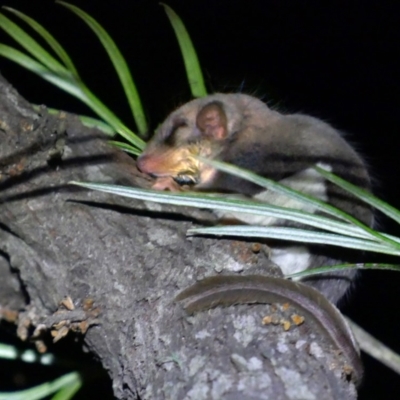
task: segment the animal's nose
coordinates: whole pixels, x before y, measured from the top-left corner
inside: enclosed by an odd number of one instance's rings
[[[137,158],[136,165],[139,170],[140,171],[144,173],[148,173],[150,172],[146,171],[146,161],[147,157],[146,155],[142,155]]]

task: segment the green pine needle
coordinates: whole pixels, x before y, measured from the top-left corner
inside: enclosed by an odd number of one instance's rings
[[[37,22],[28,16],[17,10],[9,7],[3,6],[3,10],[4,9],[12,13],[24,21],[42,37],[57,55],[63,63],[66,68],[70,71],[72,75],[78,77],[78,73],[71,59],[67,53],[57,40],[41,25]]]
[[[395,264],[375,263],[358,263],[354,264],[341,264],[330,266],[325,266],[312,269],[305,270],[297,273],[286,275],[287,278],[295,279],[307,277],[316,275],[324,273],[330,273],[335,271],[339,271],[353,269],[368,269],[385,270],[389,270],[400,271],[400,265]]]
[[[16,41],[28,52],[32,55],[42,64],[47,67],[47,69],[60,76],[68,77],[72,74],[66,68],[48,52],[36,41],[28,34],[17,25],[4,15],[0,13],[0,25],[5,32],[7,33]]]
[[[195,49],[188,33],[181,19],[169,6],[164,3],[160,3],[164,8],[166,13],[173,28],[179,44],[185,67],[188,81],[191,91],[193,97],[202,97],[207,95],[207,91],[204,82],[199,61]]]
[[[120,51],[111,37],[99,23],[87,13],[75,6],[62,1],[56,1],[56,3],[60,4],[73,12],[81,18],[93,31],[101,42],[114,66],[122,85],[139,131],[141,134],[145,134],[148,129],[146,120],[141,102],[137,90],[126,62]]]
[[[316,166],[314,168],[325,178],[330,181],[341,187],[347,191],[371,206],[380,211],[396,222],[400,224],[400,211],[393,207],[387,203],[379,199],[369,192],[354,185],[320,167]]]
[[[71,386],[76,390],[72,392],[72,395],[81,387],[82,383],[82,379],[80,375],[76,372],[72,372],[64,375],[60,377],[51,382],[47,382],[39,385],[32,388],[13,392],[0,392],[0,400],[38,400],[43,399],[48,396],[58,391]],[[59,397],[55,399],[60,400],[68,400],[72,396],[66,397],[71,394],[71,387],[69,392],[64,392],[64,397]]]

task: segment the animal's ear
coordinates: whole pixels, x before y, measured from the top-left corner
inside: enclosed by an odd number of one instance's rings
[[[226,138],[228,134],[227,127],[227,118],[221,102],[211,102],[204,106],[199,112],[196,119],[196,124],[199,130],[206,136],[216,140],[221,140]]]

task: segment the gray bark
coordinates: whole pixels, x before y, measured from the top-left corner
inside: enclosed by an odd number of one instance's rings
[[[19,310],[20,336],[24,336],[23,323],[54,330],[58,322],[79,331],[85,330],[85,321],[90,326],[84,337],[84,343],[100,360],[112,379],[115,396],[120,399],[260,399],[356,399],[355,386],[343,377],[341,354],[332,350],[328,341],[306,322],[285,332],[280,324],[262,325],[263,317],[273,314],[281,316],[291,312],[278,305],[241,305],[215,309],[188,316],[174,298],[179,292],[201,278],[221,273],[247,272],[262,268],[276,274],[263,251],[253,252],[251,243],[186,236],[187,229],[212,216],[206,212],[142,202],[78,188],[67,184],[72,180],[146,186],[147,182],[136,170],[133,159],[109,146],[105,137],[97,131],[83,127],[75,116],[65,114],[50,116],[44,108],[38,113],[0,76],[0,274],[0,310]],[[64,296],[70,296],[75,306],[74,311],[59,305]]]

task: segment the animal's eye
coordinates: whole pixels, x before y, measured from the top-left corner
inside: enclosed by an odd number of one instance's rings
[[[194,177],[187,175],[179,175],[173,178],[175,181],[175,182],[182,186],[185,185],[191,185],[196,184],[196,181]]]
[[[174,122],[173,126],[173,130],[176,130],[182,127],[188,126],[187,121],[185,119],[181,118],[177,118]]]
[[[165,138],[165,143],[169,145],[174,146],[178,143],[179,139],[179,129],[183,127],[187,127],[188,126],[187,121],[181,118],[177,118],[173,123],[173,124],[170,130],[167,135],[166,140]]]

